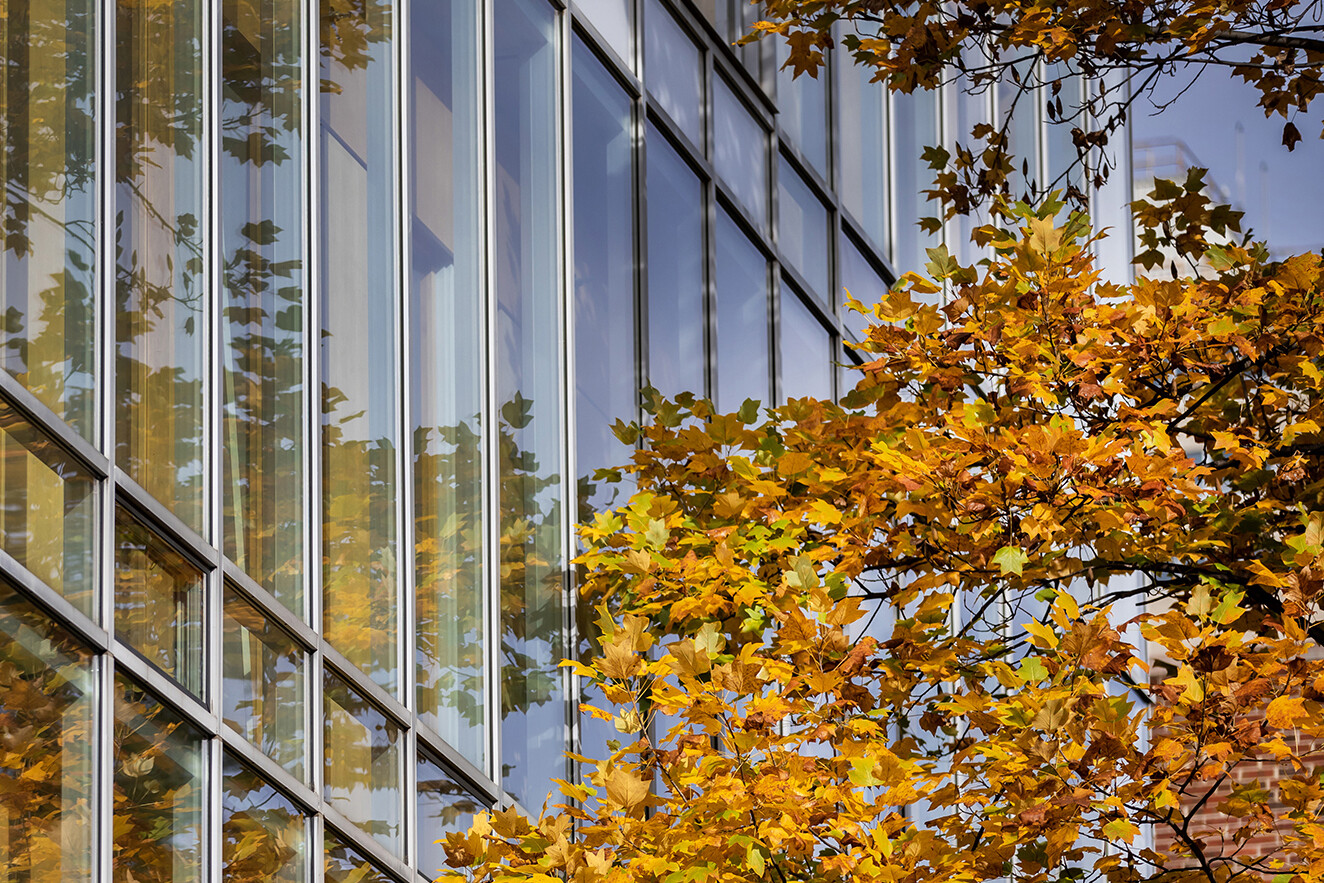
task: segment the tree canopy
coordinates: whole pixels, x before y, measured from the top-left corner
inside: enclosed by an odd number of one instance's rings
[[[798,399],[778,408],[717,415],[705,400],[652,401],[647,425],[617,427],[638,449],[628,470],[637,493],[584,529],[584,595],[601,603],[602,652],[578,669],[608,701],[587,713],[615,722],[621,743],[535,821],[513,809],[479,817],[470,833],[447,837],[451,865],[479,879],[674,880],[1229,880],[1245,875],[1307,881],[1324,869],[1320,760],[1324,663],[1319,652],[1324,428],[1324,266],[1315,254],[1269,264],[1261,247],[1212,246],[1192,223],[1183,246],[1211,268],[1202,278],[1102,283],[1087,219],[1052,202],[1008,207],[1012,225],[982,228],[993,256],[976,268],[936,251],[929,278],[910,273],[875,307],[859,384],[840,404]],[[1178,210],[1199,217],[1203,196],[1180,188],[1138,214],[1155,231]],[[1268,764],[1277,781],[1245,777]]]

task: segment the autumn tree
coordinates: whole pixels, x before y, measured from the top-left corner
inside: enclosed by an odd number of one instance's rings
[[[992,255],[978,268],[936,252],[930,279],[910,273],[875,307],[859,384],[840,404],[807,400],[719,415],[702,399],[653,400],[647,425],[618,427],[639,448],[628,468],[635,495],[585,528],[585,595],[601,604],[602,653],[577,671],[597,684],[607,707],[585,709],[622,733],[617,750],[562,787],[561,803],[531,821],[514,809],[479,817],[470,833],[447,838],[451,864],[481,879],[669,880],[1229,880],[1242,876],[1311,880],[1324,866],[1319,763],[1324,672],[1319,646],[1324,532],[1321,374],[1324,268],[1318,255],[1269,264],[1262,246],[1210,245],[1197,232],[1215,211],[1197,189],[1179,188],[1138,215],[1163,242],[1176,212],[1187,218],[1182,246],[1212,268],[1203,278],[1101,283],[1088,221],[1059,202],[1007,207],[1012,222],[979,230]],[[1238,771],[1267,761],[1280,772],[1277,782],[1245,781]],[[1273,850],[1247,850],[1269,837]]]

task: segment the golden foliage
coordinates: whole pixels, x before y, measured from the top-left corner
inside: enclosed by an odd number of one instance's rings
[[[584,529],[583,592],[602,605],[600,654],[575,669],[595,682],[624,744],[561,788],[565,802],[536,821],[481,815],[470,833],[448,837],[450,865],[477,880],[1023,881],[1193,879],[1222,883],[1242,874],[1305,882],[1324,872],[1318,767],[1324,730],[1320,556],[1324,554],[1324,395],[1324,266],[1315,254],[1267,264],[1260,250],[1227,245],[1218,270],[1193,279],[1113,285],[1099,281],[1086,219],[1016,205],[1014,227],[984,229],[995,255],[978,269],[935,253],[933,280],[910,274],[876,307],[857,387],[839,404],[808,400],[721,416],[704,400],[653,401],[648,425],[621,429],[639,448],[628,471],[637,492]],[[1241,782],[1237,771],[1267,759],[1286,772],[1278,782]],[[1275,848],[1262,857],[1244,846],[1267,836]],[[950,293],[943,309],[926,302],[940,285]],[[1173,848],[1153,848],[1162,831]]]

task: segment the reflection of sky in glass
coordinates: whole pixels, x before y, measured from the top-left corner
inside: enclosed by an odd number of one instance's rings
[[[398,743],[399,730],[384,715],[336,678],[328,674],[326,678],[325,712],[325,790],[328,803],[347,818],[364,828],[386,847],[398,853],[402,850],[401,834],[401,782]]]
[[[1282,144],[1283,118],[1266,119],[1258,104],[1259,92],[1219,69],[1209,69],[1167,109],[1155,113],[1150,101],[1140,100],[1132,116],[1134,173],[1138,183],[1148,179],[1150,167],[1161,177],[1184,177],[1185,168],[1177,168],[1177,162],[1209,168],[1206,180],[1220,188],[1227,200],[1247,213],[1242,225],[1253,228],[1256,239],[1267,239],[1276,256],[1319,248],[1324,240],[1324,143],[1318,137],[1318,117],[1296,119],[1303,138],[1291,153]],[[1173,80],[1155,96],[1158,101],[1172,100],[1190,80],[1186,77]]]
[[[223,719],[299,779],[304,779],[305,655],[295,642],[227,588],[225,604],[223,676]]]
[[[714,88],[714,164],[716,171],[761,228],[766,228],[768,213],[768,161],[766,132],[723,79],[717,78]]]
[[[645,79],[649,91],[690,141],[701,149],[703,144],[702,119],[702,59],[698,48],[661,4],[652,0],[646,5],[645,48]]]

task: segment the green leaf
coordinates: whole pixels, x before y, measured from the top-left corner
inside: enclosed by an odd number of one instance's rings
[[[1028,556],[1020,547],[1004,546],[997,551],[993,557],[993,563],[997,565],[1002,575],[1013,573],[1017,575],[1022,575],[1024,566],[1029,560]]]
[[[656,549],[660,549],[664,548],[669,537],[670,533],[664,521],[660,519],[651,519],[644,536],[649,545]]]

